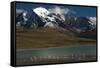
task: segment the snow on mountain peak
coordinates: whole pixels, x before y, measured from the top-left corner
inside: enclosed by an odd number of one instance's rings
[[[42,7],[39,7],[32,10],[37,14],[37,15],[41,17],[45,17],[49,14],[51,13],[46,9]]]
[[[89,19],[88,23],[90,23],[90,27],[92,27],[92,29],[96,28],[96,17],[86,17]]]
[[[55,19],[48,10],[42,7],[38,7],[38,8],[33,9],[33,13],[34,12],[41,18],[43,22],[45,22],[44,28],[45,27],[55,27],[54,21],[56,24],[56,20]],[[51,16],[50,17],[50,15],[51,15]]]
[[[23,12],[23,13],[24,18],[27,14],[27,12]]]
[[[89,17],[90,23],[92,25],[96,25],[96,17]]]

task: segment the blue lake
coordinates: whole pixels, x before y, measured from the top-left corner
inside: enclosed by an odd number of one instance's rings
[[[88,45],[84,44],[78,44],[76,45],[63,47],[59,47],[49,48],[38,48],[40,49],[36,48],[38,49],[33,48],[35,49],[21,50],[17,51],[16,56],[19,57],[27,57],[38,56],[36,57],[40,56],[44,57],[49,55],[50,56],[58,56],[63,55],[61,56],[68,55],[74,55],[72,54],[79,55],[83,55],[81,54],[85,55],[83,54],[87,55],[85,54],[90,55],[96,55],[96,44],[86,44]]]

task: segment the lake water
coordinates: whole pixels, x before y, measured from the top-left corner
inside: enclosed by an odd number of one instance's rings
[[[29,50],[17,51],[17,54],[16,52],[17,56],[21,57],[25,57],[36,56],[42,56],[55,55],[60,55],[73,54],[96,54],[96,46],[76,46],[74,47],[66,47],[52,48],[44,48],[46,49],[42,48],[40,49],[36,49],[30,50],[32,49]]]
[[[77,43],[77,45],[62,47],[48,48],[31,49],[29,50],[21,50],[17,51],[16,55],[17,57],[17,59],[22,59],[26,60],[24,59],[28,60],[28,64],[30,62],[29,59],[29,58],[33,57],[42,58],[43,60],[43,57],[49,58],[50,60],[50,57],[54,59],[54,57],[59,58],[60,60],[59,56],[62,57],[61,60],[64,56],[69,57],[65,60],[67,60],[71,58],[74,58],[70,60],[76,59],[80,57],[83,57],[82,61],[84,59],[85,60],[90,59],[88,60],[93,60],[91,59],[95,60],[93,59],[94,57],[96,61],[96,44],[86,44],[88,45],[84,44],[80,44],[78,45]],[[21,60],[22,62],[21,63],[25,61]],[[34,60],[34,59],[35,58],[31,59]]]

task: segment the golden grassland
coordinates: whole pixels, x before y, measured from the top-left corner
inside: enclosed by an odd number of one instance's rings
[[[58,29],[46,28],[38,28],[36,29],[29,29],[25,31],[17,30],[16,31],[16,48],[19,49],[24,49],[37,48],[41,48],[56,47],[67,46],[71,44],[80,43],[85,43],[83,42],[88,43],[96,43],[96,40],[88,39],[80,38],[73,35],[74,34],[70,32],[62,29]]]

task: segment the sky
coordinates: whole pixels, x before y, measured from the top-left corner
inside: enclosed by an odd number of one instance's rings
[[[16,3],[16,9],[24,9],[22,10],[32,11],[32,9],[39,7],[43,7],[48,9],[52,8],[56,6],[61,8],[66,9],[66,8],[71,10],[73,13],[74,14],[77,16],[86,17],[96,17],[96,11],[97,13],[96,9],[98,8],[94,7],[88,7],[90,6],[86,7],[82,6],[78,6],[66,5],[68,4],[64,5],[57,5],[51,4],[53,5],[49,4],[43,4],[37,3],[39,4],[33,3]]]

